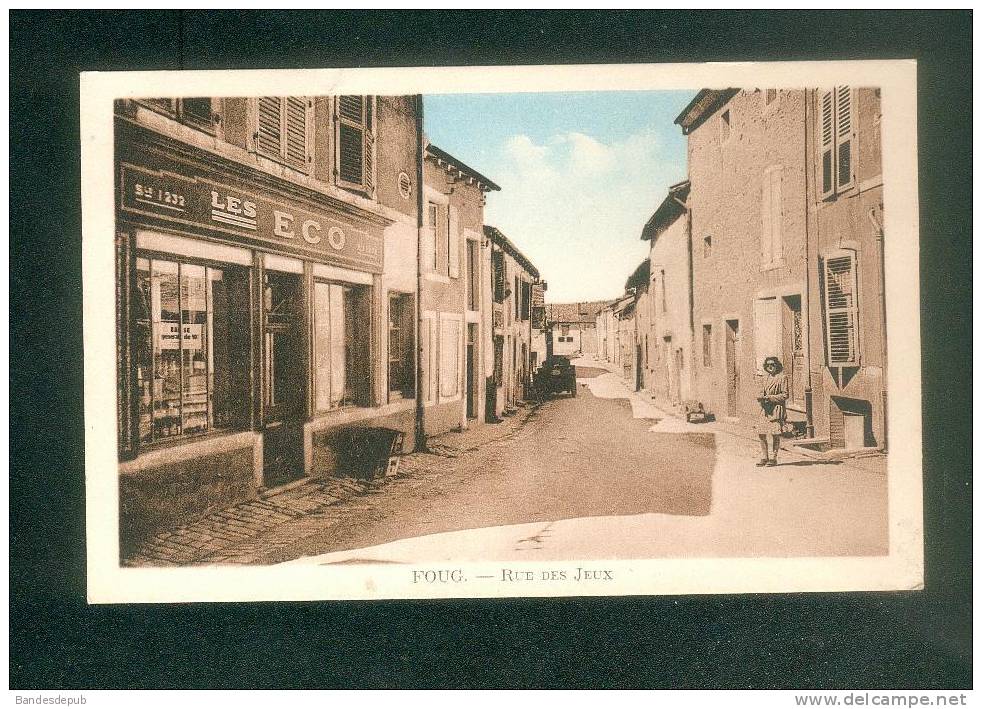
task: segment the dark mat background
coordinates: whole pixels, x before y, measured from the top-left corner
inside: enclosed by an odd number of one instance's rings
[[[312,687],[929,687],[971,687],[971,188],[972,44],[970,12],[778,12],[402,13],[40,12],[10,12],[10,683],[13,688]],[[78,99],[78,71],[85,70],[616,62],[910,57],[919,59],[919,126],[927,589],[905,593],[528,600],[87,607],[85,601]]]

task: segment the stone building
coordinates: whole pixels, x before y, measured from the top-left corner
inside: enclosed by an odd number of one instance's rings
[[[638,310],[644,314],[644,322],[640,327],[644,359],[643,388],[650,392],[658,403],[668,407],[679,407],[692,398],[692,373],[695,366],[693,345],[695,340],[694,317],[691,295],[691,273],[693,255],[690,244],[687,202],[690,186],[686,181],[670,187],[666,196],[643,229],[641,239],[650,242],[647,271],[649,276],[643,303],[639,302]]]
[[[691,217],[693,323],[700,360],[693,369],[693,395],[717,416],[752,422],[758,412],[758,385],[763,376],[762,363],[767,356],[776,355],[783,362],[790,381],[789,419],[805,429],[807,373],[806,344],[808,340],[806,234],[806,91],[701,90],[676,119],[688,139],[689,206]]]
[[[611,301],[594,301],[592,302],[558,303],[546,303],[545,308],[545,315],[547,326],[547,333],[551,333],[553,354],[566,356],[577,355],[596,355],[598,351],[597,327],[596,323],[597,313]]]
[[[425,433],[432,435],[485,420],[486,380],[493,365],[489,315],[491,303],[490,261],[484,257],[484,209],[486,192],[501,189],[488,178],[436,146],[429,143],[425,151],[424,174],[425,203],[422,248],[422,295],[421,334]]]
[[[541,281],[539,271],[509,239],[495,227],[487,225],[483,229],[487,240],[491,289],[489,294],[492,306],[487,311],[491,322],[491,363],[486,390],[487,420],[496,420],[504,414],[511,413],[518,403],[526,399],[529,394],[532,371],[531,353],[533,345],[532,298],[533,286]]]
[[[829,89],[810,91],[807,96],[809,180],[809,276],[808,339],[810,352],[813,423],[817,446],[835,449],[886,448],[887,366],[883,253],[883,188],[880,131],[881,111],[879,89],[840,86]]]
[[[121,532],[124,546],[145,534],[308,476],[326,476],[337,470],[353,430],[377,424],[404,431],[410,447],[414,425],[414,351],[420,110],[418,97],[330,96],[119,100],[115,111],[118,407]]]

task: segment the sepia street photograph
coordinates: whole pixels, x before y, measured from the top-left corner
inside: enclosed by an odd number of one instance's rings
[[[333,690],[445,690],[405,699],[460,704],[460,690],[648,690],[616,698],[673,705],[964,707],[972,694],[971,11],[290,9],[11,10],[9,18],[9,696],[13,705],[297,704],[334,700]]]
[[[641,560],[889,558],[891,550],[886,238],[882,86],[863,82],[793,87],[782,83],[691,89],[531,90],[489,92],[183,96],[140,94],[146,83],[132,84],[112,104],[114,333],[118,569],[271,567],[286,573],[403,569],[410,587],[466,594],[478,583],[504,593],[579,588],[615,594],[626,572],[608,563]],[[901,248],[916,249],[916,226],[907,223]],[[893,501],[916,511],[917,496]],[[223,73],[210,73],[208,85],[221,86]]]

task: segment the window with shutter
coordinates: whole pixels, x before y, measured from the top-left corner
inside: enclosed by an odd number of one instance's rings
[[[460,245],[459,222],[459,216],[457,208],[450,206],[448,212],[448,231],[447,235],[448,245],[448,272],[450,277],[454,278],[458,278],[460,274]]]
[[[505,298],[505,276],[504,253],[500,251],[496,250],[492,252],[492,272],[494,300],[499,303],[503,302]]]
[[[820,145],[820,168],[819,182],[823,200],[854,185],[853,175],[854,167],[852,158],[853,154],[854,135],[853,97],[851,87],[841,85],[833,90],[821,92],[819,101],[818,122]]]
[[[843,190],[851,186],[853,182],[852,147],[853,120],[852,111],[852,93],[850,87],[845,86],[836,88],[836,153],[837,175],[836,182],[837,190]]]
[[[298,169],[305,170],[308,164],[308,150],[307,141],[309,100],[303,97],[261,97],[256,99],[256,131],[254,135],[256,152],[280,161]]]
[[[160,111],[172,115],[175,111],[175,100],[168,98],[145,98],[137,100],[142,104],[157,111]]]
[[[826,91],[821,94],[819,110],[819,119],[820,153],[821,157],[820,164],[820,181],[822,197],[827,197],[834,193],[834,175],[833,171],[834,143],[834,95],[832,91]]]
[[[765,171],[762,184],[761,217],[761,262],[764,267],[778,264],[783,257],[783,245],[782,190],[783,168],[779,166],[772,166]]]
[[[829,367],[858,366],[859,358],[857,279],[855,253],[850,251],[842,251],[826,258],[823,271],[824,279],[824,298],[827,353],[827,362]]]
[[[374,96],[339,96],[336,102],[336,116],[337,174],[339,183],[343,186],[357,188],[372,194],[375,183],[375,171]]]

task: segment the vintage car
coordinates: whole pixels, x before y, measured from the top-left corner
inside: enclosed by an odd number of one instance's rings
[[[571,364],[568,357],[555,355],[544,361],[536,371],[533,378],[533,383],[537,391],[542,395],[547,395],[562,392],[568,392],[575,397],[577,392],[576,371],[575,366]]]

